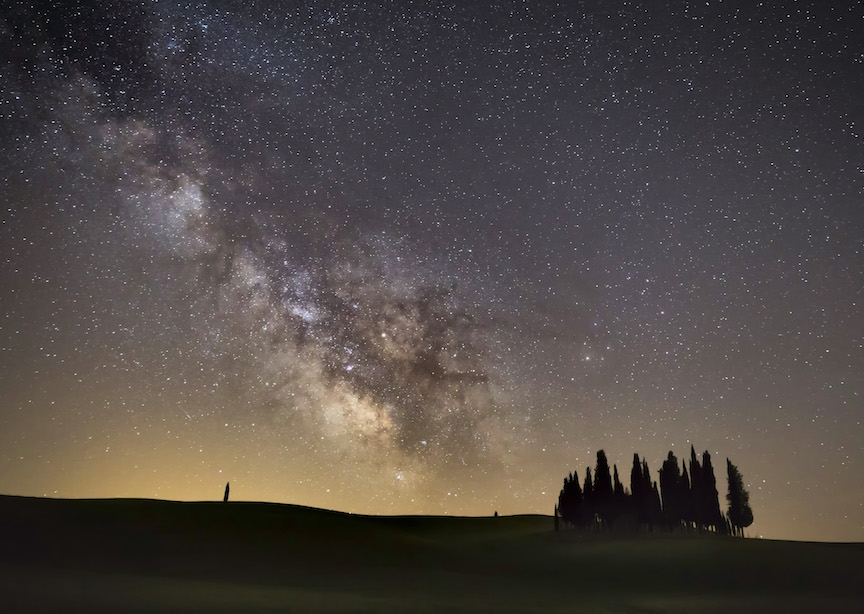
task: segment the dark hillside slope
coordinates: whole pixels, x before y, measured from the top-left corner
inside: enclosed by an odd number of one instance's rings
[[[47,610],[74,605],[88,610],[163,611],[442,611],[645,611],[658,612],[713,611],[801,611],[826,606],[838,611],[854,611],[864,604],[864,549],[859,545],[819,544],[714,538],[657,537],[599,538],[551,532],[551,519],[540,515],[491,518],[420,517],[368,517],[288,505],[260,503],[186,503],[146,500],[62,500],[0,496],[0,529],[4,546],[0,569],[0,611]]]

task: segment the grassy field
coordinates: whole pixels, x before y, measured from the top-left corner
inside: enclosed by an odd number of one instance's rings
[[[553,533],[549,516],[485,518],[359,516],[288,505],[257,503],[183,503],[147,500],[57,500],[0,496],[0,522],[3,550],[0,565],[0,611],[245,612],[660,612],[864,612],[864,544],[826,544],[677,536],[586,537],[571,533]]]

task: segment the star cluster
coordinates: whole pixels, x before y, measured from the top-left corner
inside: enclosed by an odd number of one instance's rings
[[[10,2],[0,12],[0,204],[0,418],[0,492],[55,496],[136,496],[216,499],[229,478],[236,498],[293,502],[358,512],[468,514],[550,512],[564,474],[590,464],[599,447],[620,464],[639,451],[656,471],[669,448],[685,456],[691,442],[739,465],[750,490],[759,535],[801,539],[864,540],[862,389],[864,368],[864,250],[862,118],[864,10],[854,3],[737,6],[717,1],[660,6],[594,2],[370,3]]]

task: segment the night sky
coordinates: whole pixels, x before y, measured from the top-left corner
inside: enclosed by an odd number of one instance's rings
[[[724,510],[726,456],[740,467],[757,521],[748,532],[773,538],[863,541],[864,537],[864,11],[861,3],[629,2],[118,2],[3,2],[0,37],[0,493],[58,497],[143,497],[218,501],[230,479],[232,499],[287,502],[364,513],[551,513],[565,474],[592,465],[600,447],[627,477],[634,451],[645,456],[655,474],[667,452],[711,451]]]

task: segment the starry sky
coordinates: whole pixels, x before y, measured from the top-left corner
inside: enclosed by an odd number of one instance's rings
[[[857,2],[738,3],[734,2],[185,2],[3,2],[0,36],[0,492],[24,496],[219,499],[229,479],[233,499],[287,502],[365,513],[551,513],[565,474],[592,465],[600,447],[626,476],[635,451],[656,471],[669,449],[688,457],[691,444],[713,454],[722,502],[727,456],[743,473],[756,519],[750,534],[787,539],[864,541],[864,105],[864,8]]]

